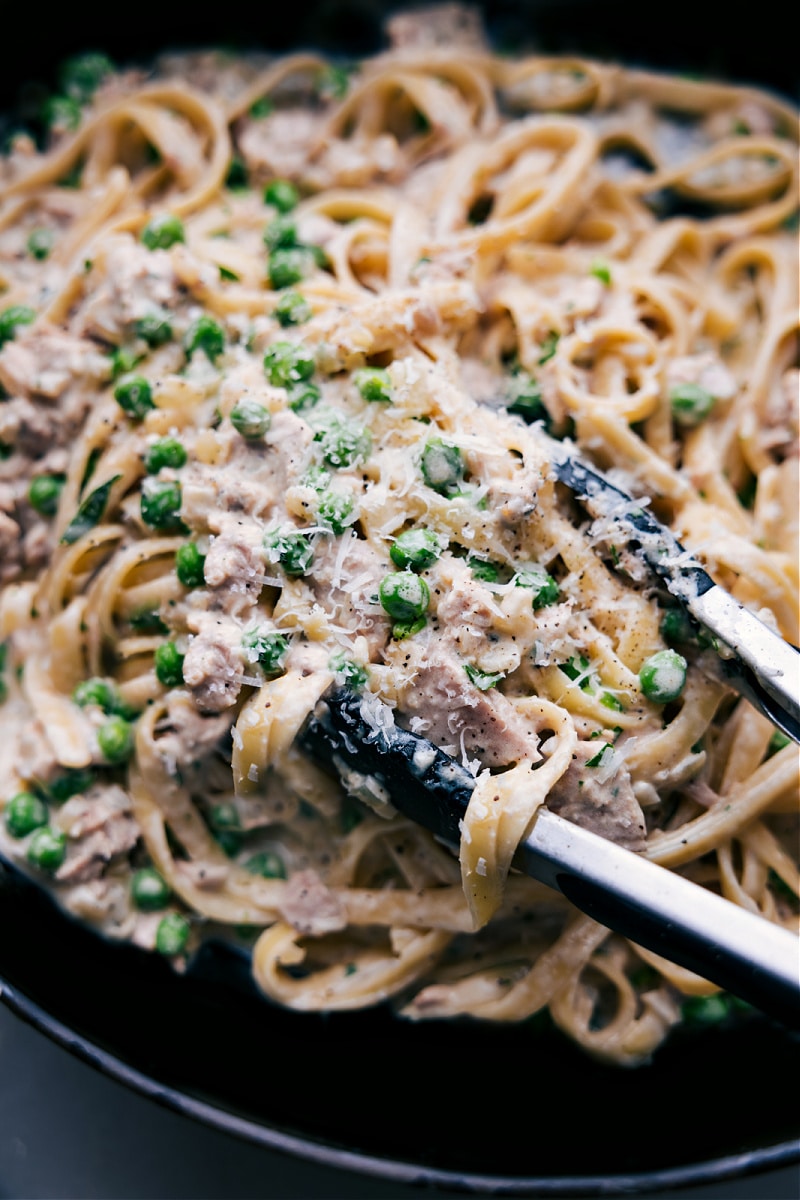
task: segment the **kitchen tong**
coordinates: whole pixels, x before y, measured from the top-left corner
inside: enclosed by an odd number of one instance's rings
[[[800,941],[791,932],[648,860],[543,808],[539,809],[517,851],[513,867],[556,889],[580,909],[622,935],[736,995],[789,1027],[800,1028]],[[552,442],[551,469],[602,526],[619,534],[619,542],[640,555],[687,614],[695,631],[708,635],[717,652],[721,677],[759,709],[786,735],[800,742],[800,653],[719,586],[647,508],[647,501],[637,501],[574,453],[568,443]],[[376,723],[375,699],[335,685],[322,697],[297,737],[302,750],[339,779],[352,778],[352,772],[372,778],[388,795],[395,807],[455,848],[460,841],[460,824],[476,782],[468,769],[427,740],[396,725],[389,708]]]

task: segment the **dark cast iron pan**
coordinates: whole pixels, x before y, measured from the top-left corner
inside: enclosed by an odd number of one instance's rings
[[[119,1081],[199,1121],[269,1147],[329,1165],[393,1180],[485,1192],[583,1197],[653,1191],[721,1180],[800,1162],[800,1110],[782,1100],[780,1081],[800,1075],[800,1039],[763,1017],[675,1034],[644,1069],[625,1071],[597,1064],[541,1022],[495,1026],[469,1021],[410,1023],[397,1020],[387,1008],[323,1016],[291,1013],[266,1002],[251,985],[247,961],[216,946],[203,949],[184,976],[161,960],[134,948],[109,944],[68,918],[24,876],[0,867],[0,998],[17,1014]],[[36,83],[52,84],[56,65],[67,53],[103,48],[119,62],[145,61],[162,48],[222,45],[282,50],[311,45],[353,57],[378,49],[384,12],[399,7],[362,0],[307,0],[301,10],[248,1],[211,8],[204,24],[199,6],[175,0],[156,11],[139,9],[125,22],[87,5],[16,8],[14,41],[0,80],[0,110],[6,110]],[[726,76],[797,96],[798,60],[778,0],[766,0],[741,24],[730,5],[677,0],[658,10],[620,0],[512,0],[482,5],[499,44],[592,55],[652,67]]]

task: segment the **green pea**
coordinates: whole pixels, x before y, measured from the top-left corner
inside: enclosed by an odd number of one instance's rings
[[[151,474],[156,474],[163,468],[179,469],[187,463],[187,451],[180,441],[172,437],[166,437],[157,440],[148,447],[145,453],[144,461],[147,472]]]
[[[328,665],[330,670],[334,672],[337,683],[355,690],[362,690],[369,677],[368,670],[364,665],[346,657],[341,650],[331,656]]]
[[[458,486],[463,479],[465,468],[462,455],[458,447],[440,438],[432,438],[425,444],[420,461],[423,478],[426,484],[441,494],[446,494],[452,489]]]
[[[186,949],[190,934],[190,927],[186,918],[177,913],[169,913],[160,920],[156,933],[155,946],[157,952],[165,956],[172,957],[182,954]]]
[[[665,640],[671,642],[687,642],[695,640],[695,633],[691,622],[685,611],[681,608],[673,608],[666,610],[660,624],[660,631]]]
[[[81,122],[81,109],[76,100],[69,96],[56,95],[47,98],[42,106],[41,115],[43,123],[48,129],[75,130]]]
[[[49,874],[55,872],[62,864],[66,855],[66,837],[64,833],[54,830],[46,825],[33,832],[27,850],[27,859],[31,865]]]
[[[149,250],[162,249],[167,249],[176,244],[185,242],[185,233],[183,224],[179,216],[167,213],[152,217],[144,227],[141,233],[141,241]]]
[[[268,276],[271,287],[276,290],[294,286],[313,273],[318,263],[318,256],[311,247],[303,246],[279,248],[270,253],[268,265]]]
[[[402,570],[424,570],[431,566],[441,555],[442,549],[440,539],[433,531],[422,528],[408,530],[398,536],[390,548],[389,552],[393,563]]]
[[[17,839],[25,837],[37,829],[47,825],[49,818],[48,808],[40,798],[29,792],[21,792],[13,796],[7,803],[4,810],[4,820],[7,831],[12,837]]]
[[[238,811],[233,803],[220,803],[212,806],[209,815],[209,822],[214,832],[232,831],[241,831],[241,823]]]
[[[389,616],[400,623],[412,623],[417,621],[426,613],[430,600],[430,590],[425,580],[408,570],[386,574],[379,585],[379,598],[382,606]]]
[[[299,192],[293,183],[284,179],[274,179],[264,188],[263,197],[265,203],[274,206],[280,213],[286,213],[295,208],[299,201]]]
[[[310,304],[301,293],[293,290],[287,290],[280,295],[273,311],[273,315],[283,327],[299,325],[309,320],[313,314]]]
[[[237,402],[230,415],[230,419],[234,427],[241,436],[247,440],[256,440],[262,438],[269,429],[271,424],[271,415],[268,409],[254,400],[244,397]]]
[[[368,458],[372,444],[371,434],[368,428],[335,411],[327,410],[315,419],[316,428],[314,440],[319,443],[323,459],[327,465],[339,469],[344,469],[358,465]]]
[[[103,80],[113,73],[116,69],[112,60],[106,55],[100,52],[88,52],[68,58],[59,68],[59,80],[62,88],[66,94],[82,102],[90,100]]]
[[[358,391],[365,400],[372,402],[381,402],[390,403],[392,399],[391,379],[387,370],[380,368],[361,368],[354,373],[353,381]]]
[[[29,503],[40,515],[50,517],[54,515],[58,508],[59,501],[66,479],[63,474],[41,474],[33,476],[27,494]]]
[[[188,358],[198,351],[202,351],[213,364],[225,349],[225,332],[221,325],[208,314],[204,314],[191,323],[184,337],[183,345]]]
[[[653,702],[659,704],[667,704],[680,696],[686,682],[687,664],[686,660],[674,650],[668,649],[657,653],[648,658],[639,671],[640,686],[644,695]]]
[[[540,420],[549,425],[549,414],[543,402],[541,388],[537,381],[526,372],[520,371],[513,374],[506,389],[506,407],[508,411],[521,417],[528,425]]]
[[[352,495],[346,493],[342,493],[329,489],[321,494],[316,516],[318,523],[336,535],[341,535],[354,519],[354,501]]]
[[[307,536],[301,532],[272,530],[265,535],[264,546],[269,562],[279,562],[286,574],[290,576],[302,576],[309,572],[314,556],[313,545]]]
[[[264,243],[270,251],[294,247],[298,244],[296,224],[292,218],[286,215],[281,215],[270,222],[264,231],[263,238]]]
[[[202,587],[204,583],[204,572],[205,556],[201,552],[195,542],[188,542],[176,550],[176,574],[181,584],[187,588],[193,588]]]
[[[288,403],[293,412],[299,413],[314,407],[321,400],[321,389],[311,381],[292,385],[289,390]]]
[[[183,681],[183,670],[184,656],[179,650],[175,642],[167,641],[157,647],[154,656],[154,668],[157,679],[163,686],[169,688],[182,686]]]
[[[559,587],[554,578],[539,563],[530,563],[520,566],[517,570],[515,580],[516,586],[530,588],[533,592],[532,608],[537,609],[555,603],[559,598]]]
[[[304,474],[301,480],[302,485],[313,489],[320,493],[324,492],[327,488],[331,479],[330,473],[323,467],[319,465],[311,465]]]
[[[0,311],[0,346],[15,337],[18,326],[30,324],[36,319],[36,311],[28,306],[20,305],[14,305]]]
[[[677,424],[689,428],[693,427],[701,423],[710,415],[715,403],[715,398],[708,390],[694,383],[687,382],[675,385],[669,390],[669,400],[673,416]]]
[[[55,803],[62,804],[74,795],[82,794],[90,789],[95,783],[95,775],[90,769],[71,769],[49,781],[46,788],[48,797]]]
[[[180,512],[182,500],[181,486],[177,481],[159,480],[151,477],[143,480],[140,504],[141,516],[144,523],[154,528],[165,530],[176,530],[181,528]]]
[[[48,258],[52,250],[54,242],[54,235],[52,230],[42,227],[32,229],[27,239],[26,246],[28,252],[34,259],[42,261]]]
[[[120,698],[116,686],[108,680],[98,677],[94,677],[83,681],[76,686],[72,693],[73,702],[82,707],[98,706],[106,713],[113,713],[119,710]]]
[[[167,343],[172,340],[173,334],[172,326],[168,314],[164,311],[155,311],[136,320],[134,326],[137,336],[144,340],[152,348],[156,348]]]
[[[279,855],[273,852],[263,852],[253,856],[244,864],[247,870],[254,874],[270,879],[285,879],[287,875],[285,864]]]
[[[276,676],[282,673],[284,660],[289,649],[289,640],[279,632],[254,630],[247,633],[243,636],[242,643],[246,658],[252,662],[258,662],[265,674],[269,676]]]
[[[287,387],[308,380],[313,375],[316,365],[314,355],[301,344],[285,341],[280,341],[273,344],[265,354],[263,362],[265,374],[272,385]]]
[[[159,872],[151,867],[140,869],[133,874],[130,887],[132,901],[135,907],[141,911],[148,912],[158,911],[166,907],[172,895],[171,889]]]
[[[130,723],[121,716],[111,716],[97,731],[97,740],[100,750],[104,757],[109,763],[117,764],[127,761],[133,753],[135,742],[134,730]]]
[[[709,996],[691,996],[686,998],[681,1005],[681,1017],[688,1025],[705,1026],[718,1024],[729,1018],[735,1010],[735,1005],[732,997],[725,993],[719,993]]]
[[[150,383],[144,376],[136,374],[128,374],[121,379],[114,390],[114,398],[123,410],[134,419],[139,420],[143,419],[147,412],[155,408],[152,396],[152,388]]]

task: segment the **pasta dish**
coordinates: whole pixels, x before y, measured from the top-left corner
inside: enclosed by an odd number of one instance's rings
[[[719,583],[785,637],[798,642],[797,112],[759,90],[576,59],[493,54],[472,12],[453,5],[390,19],[386,51],[353,65],[305,52],[276,58],[205,52],[165,55],[151,69],[117,68],[97,53],[67,62],[37,127],[12,134],[0,168],[0,851],[99,933],[163,954],[180,970],[203,940],[222,937],[250,953],[256,985],[275,1003],[310,1012],[352,1009],[389,1001],[405,1019],[549,1020],[590,1053],[622,1066],[643,1063],[681,1021],[726,1016],[733,1002],[707,981],[615,935],[512,867],[514,853],[541,804],[795,931],[798,926],[798,750],[720,679],[716,646],[686,618],[603,514],[588,514],[553,477],[545,436],[568,441],[665,522]],[[340,783],[321,771],[294,744],[307,716],[332,683],[363,691],[375,717],[423,734],[476,776],[457,855],[393,809],[378,781],[351,771]]]

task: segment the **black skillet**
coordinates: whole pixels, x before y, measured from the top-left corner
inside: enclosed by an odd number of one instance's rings
[[[782,1098],[779,1080],[799,1077],[800,1039],[763,1017],[678,1033],[657,1053],[651,1066],[632,1072],[605,1067],[588,1059],[552,1029],[534,1021],[517,1027],[455,1022],[404,1023],[385,1009],[317,1017],[286,1012],[265,1002],[250,984],[247,961],[219,948],[206,948],[182,977],[152,955],[106,943],[67,918],[26,879],[0,868],[0,972],[2,999],[18,1014],[120,1081],[198,1120],[272,1148],[388,1179],[519,1194],[591,1196],[653,1191],[754,1173],[800,1161],[800,1111]],[[654,67],[720,75],[797,95],[798,61],[778,0],[765,0],[739,25],[732,5],[675,0],[657,11],[620,0],[511,0],[482,6],[500,45],[517,47],[534,39],[542,50],[580,52]],[[358,56],[379,48],[382,16],[391,7],[364,0],[305,0],[301,26],[289,7],[247,2],[211,10],[211,21],[201,24],[197,6],[175,0],[157,10],[134,8],[126,21],[103,19],[84,5],[16,9],[13,53],[5,56],[0,92],[0,112],[36,82],[51,83],[59,59],[79,49],[104,49],[119,62],[146,60],[162,48],[220,44],[281,49],[312,44],[339,54]]]

